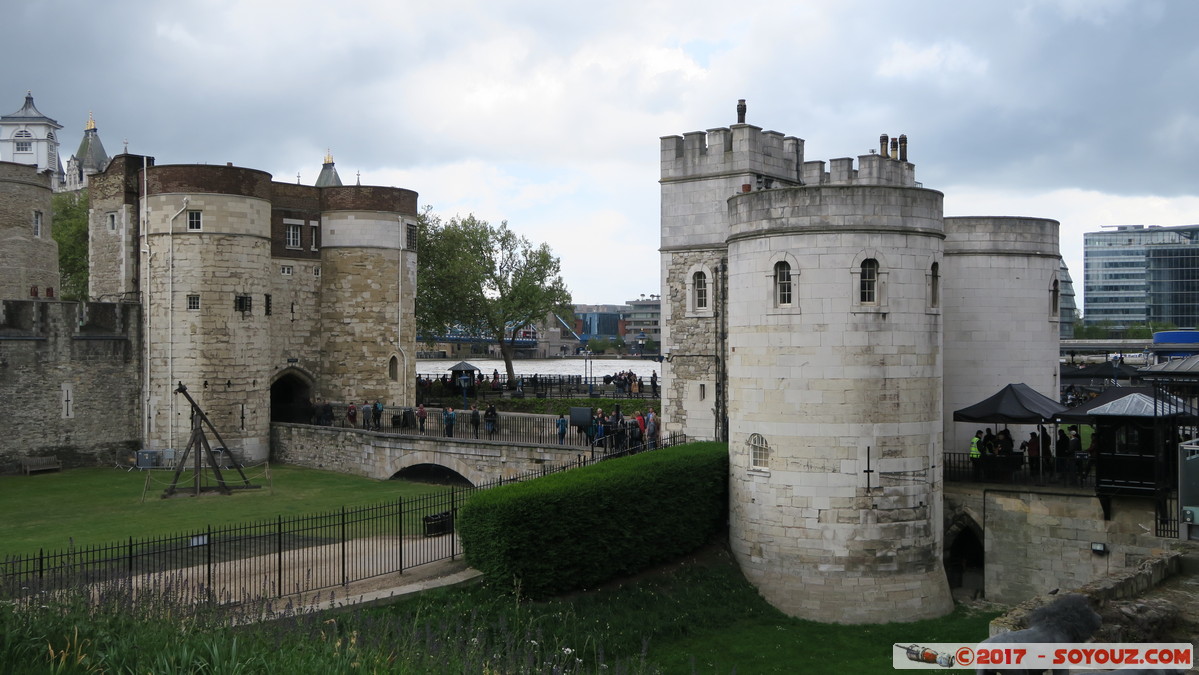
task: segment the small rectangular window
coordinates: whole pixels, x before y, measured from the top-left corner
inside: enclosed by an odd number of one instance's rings
[[[187,211],[187,231],[198,231],[202,230],[202,212],[197,210]]]
[[[116,213],[110,213],[112,212],[106,214],[106,219],[109,231],[115,231],[116,227]]]
[[[40,211],[33,211],[33,236],[41,238],[42,234],[43,213]]]
[[[316,278],[321,276],[321,270],[320,266],[314,266],[313,269],[313,274]]]
[[[286,225],[286,247],[290,249],[297,249],[301,248],[301,225]]]
[[[407,223],[407,248],[413,251],[417,251],[418,233],[417,224]]]
[[[699,387],[699,400],[703,401],[706,397],[706,384],[700,382]]]
[[[239,295],[235,297],[235,311],[246,313],[250,312],[252,308],[252,297],[248,295]]]
[[[200,310],[200,295],[187,295],[187,310]]]
[[[265,315],[272,315],[272,298],[271,294],[265,294],[264,301],[264,305]]]
[[[15,141],[15,152],[32,152],[32,145],[31,141]]]
[[[281,275],[285,276],[289,276],[293,275],[294,269],[293,265],[281,265],[280,270]]]

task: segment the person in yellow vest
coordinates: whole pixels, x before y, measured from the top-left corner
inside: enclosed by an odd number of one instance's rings
[[[977,481],[981,479],[981,450],[980,446],[983,438],[983,430],[978,430],[970,442],[969,458],[972,466],[973,479]]]

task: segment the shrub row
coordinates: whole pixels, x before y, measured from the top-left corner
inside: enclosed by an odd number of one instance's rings
[[[723,530],[727,521],[728,446],[718,443],[693,443],[608,461],[526,482],[475,493],[459,512],[457,530],[469,564],[482,572],[491,583],[512,584],[518,594],[537,599],[572,590],[588,588],[617,577],[626,576],[693,551]]]

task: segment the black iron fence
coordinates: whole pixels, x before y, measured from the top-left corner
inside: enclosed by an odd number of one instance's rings
[[[589,396],[619,398],[657,398],[660,392],[660,383],[651,378],[639,377],[627,379],[611,375],[594,376],[570,375],[517,374],[514,379],[509,379],[505,373],[472,380],[465,390],[469,400],[482,400],[503,395],[536,398],[584,398]],[[447,377],[443,380],[439,374],[418,374],[420,381],[416,389],[417,401],[426,403],[455,398],[461,401],[463,389],[457,382]]]
[[[477,486],[456,488],[440,493],[329,512],[200,530],[163,537],[131,538],[124,542],[6,557],[0,564],[0,598],[21,599],[66,589],[82,589],[98,595],[108,583],[127,584],[132,590],[168,594],[185,604],[245,604],[335,587],[456,557],[462,553],[453,530],[458,507],[476,490],[530,479],[650,449],[646,444],[622,448],[600,446],[577,454],[576,459]],[[675,434],[656,446],[661,448],[685,442],[685,437]]]
[[[967,453],[943,453],[943,476],[945,481],[998,483],[1022,485],[1051,485],[1081,487],[1094,487],[1093,463],[1088,456],[1079,458],[1027,458],[1022,454],[1000,455],[985,455],[972,460]]]

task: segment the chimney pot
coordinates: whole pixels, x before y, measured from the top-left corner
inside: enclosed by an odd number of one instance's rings
[[[747,108],[745,99],[739,99],[737,106],[737,124],[745,124],[746,114]]]
[[[884,133],[880,135],[880,146],[879,153],[882,157],[887,158],[889,157],[888,150],[888,143],[889,139],[888,135]]]
[[[908,161],[907,152],[907,139],[906,134],[901,134],[899,138],[899,159],[904,162]]]

